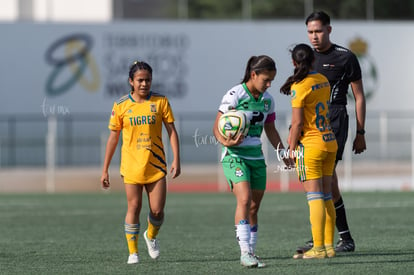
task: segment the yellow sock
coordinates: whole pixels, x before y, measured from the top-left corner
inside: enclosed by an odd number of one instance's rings
[[[134,254],[134,253],[138,254],[138,240],[140,228],[140,224],[127,224],[126,222],[124,226],[125,230],[125,234],[127,242],[128,248],[130,254]]]
[[[163,222],[163,219],[159,220],[154,219],[151,215],[148,216],[148,220],[147,237],[150,239],[155,239],[158,234],[160,229]]]
[[[325,216],[325,206],[323,198],[323,193],[319,192],[307,192],[307,198],[309,207],[310,215],[310,221],[312,230],[312,234],[314,245],[314,247],[324,247],[324,238]]]
[[[335,229],[336,213],[333,201],[331,197],[331,195],[325,195],[325,204],[326,212],[325,233],[325,237],[324,241],[325,246],[333,246]]]

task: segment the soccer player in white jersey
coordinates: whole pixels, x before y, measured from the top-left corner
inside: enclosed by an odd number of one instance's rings
[[[275,149],[283,149],[284,147],[278,132],[275,127],[275,106],[273,97],[266,91],[270,86],[276,75],[276,66],[274,60],[267,55],[253,56],[248,60],[244,77],[241,83],[228,90],[222,99],[216,118],[213,130],[215,136],[222,145],[222,156],[221,160],[225,176],[232,191],[236,198],[237,202],[235,213],[235,222],[236,236],[241,252],[240,264],[244,266],[251,267],[265,267],[264,263],[255,253],[258,228],[258,212],[266,187],[266,166],[262,150],[261,135],[264,130],[270,142]],[[250,127],[246,136],[240,134],[233,139],[222,137],[218,130],[218,122],[222,114],[234,109],[244,111],[250,121]],[[284,163],[289,166],[294,165],[289,158]]]
[[[150,90],[152,81],[152,68],[145,62],[136,61],[130,68],[129,75],[129,83],[132,91],[114,103],[109,124],[110,134],[108,138],[101,179],[102,186],[107,189],[110,185],[108,170],[112,157],[115,151],[122,131],[122,152],[120,172],[125,184],[127,203],[127,210],[124,228],[129,251],[128,264],[135,264],[139,262],[138,251],[138,239],[140,231],[140,213],[142,206],[142,196],[144,188],[148,195],[149,213],[147,218],[148,226],[143,234],[145,239],[150,257],[154,259],[158,258],[160,254],[157,236],[164,219],[164,209],[167,191],[166,182],[167,167],[162,138],[162,126],[166,127],[174,157],[170,170],[172,178],[179,176],[181,170],[180,166],[179,139],[174,123],[174,116],[168,100],[166,97]]]

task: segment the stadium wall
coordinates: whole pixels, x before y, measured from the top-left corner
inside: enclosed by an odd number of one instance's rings
[[[63,115],[71,113],[100,113],[110,110],[114,100],[128,91],[127,77],[129,65],[136,59],[147,60],[154,68],[154,89],[169,96],[174,109],[178,111],[199,112],[215,110],[224,92],[242,79],[246,61],[251,55],[268,54],[277,61],[278,74],[270,90],[277,102],[277,109],[281,112],[289,110],[289,99],[278,92],[278,88],[292,71],[289,50],[295,43],[307,42],[305,25],[298,21],[247,22],[213,22],[135,21],[103,24],[66,24],[20,23],[0,24],[0,34],[5,42],[0,44],[2,59],[0,66],[1,76],[0,90],[3,99],[1,103],[0,114],[24,114]],[[414,53],[410,48],[414,39],[414,23],[358,22],[348,21],[334,23],[332,38],[334,42],[350,48],[358,54],[364,71],[364,83],[368,99],[368,111],[413,110],[410,99],[412,88],[410,78],[411,66],[409,61],[414,58]],[[19,108],[9,102],[19,102]]]
[[[246,61],[251,55],[268,54],[277,61],[278,75],[269,90],[275,98],[279,130],[285,131],[290,112],[289,98],[280,94],[278,88],[292,71],[289,50],[296,43],[307,42],[305,24],[299,21],[239,22],[219,22],[135,21],[94,24],[0,23],[0,34],[5,42],[0,44],[0,52],[2,56],[0,87],[0,118],[5,119],[6,123],[0,123],[0,166],[11,143],[20,148],[19,140],[33,137],[33,133],[40,129],[42,143],[45,139],[49,121],[52,117],[78,125],[85,121],[92,122],[74,130],[83,133],[87,133],[101,140],[113,102],[128,91],[127,77],[129,65],[135,60],[147,60],[154,68],[153,89],[168,95],[179,122],[183,140],[189,140],[188,149],[183,162],[197,166],[183,171],[199,171],[198,177],[191,177],[190,183],[196,183],[212,173],[218,178],[217,161],[204,163],[206,153],[216,154],[216,147],[195,145],[197,134],[202,145],[211,145],[209,116],[214,116],[223,93],[242,79]],[[339,21],[334,24],[332,38],[334,42],[350,48],[357,54],[362,66],[364,83],[367,97],[367,131],[368,153],[357,158],[358,163],[344,172],[344,176],[364,166],[365,187],[371,190],[382,189],[406,190],[411,188],[410,156],[404,154],[410,151],[410,130],[414,118],[411,100],[410,61],[414,54],[409,48],[413,39],[414,24],[409,22],[393,22]],[[2,174],[1,187],[4,191],[25,190],[35,177],[39,179],[37,190],[66,190],[58,188],[61,182],[65,187],[83,185],[77,177],[76,167],[85,166],[81,159],[74,158],[74,169],[58,166],[52,173],[55,188],[44,189],[51,174],[45,167],[0,169]],[[397,136],[394,147],[388,148],[389,142],[384,146],[382,131]],[[275,189],[286,190],[286,176],[276,176]],[[405,149],[392,159],[394,164],[387,162],[388,152],[394,149]],[[366,189],[348,179],[345,190]],[[14,122],[20,120],[26,122],[12,134]],[[84,169],[93,171],[90,177],[96,178],[96,169]],[[401,147],[401,136],[409,141]],[[350,99],[349,109],[352,117],[353,105]],[[381,156],[382,163],[376,163],[377,155]],[[7,187],[9,182],[15,182],[12,188]],[[371,156],[368,161],[363,156]]]

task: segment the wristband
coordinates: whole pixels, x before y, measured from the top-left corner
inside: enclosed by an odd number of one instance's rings
[[[365,130],[363,129],[359,130],[357,130],[357,134],[362,135],[363,135],[365,134]]]

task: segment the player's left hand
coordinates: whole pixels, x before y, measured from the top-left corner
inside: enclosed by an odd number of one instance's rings
[[[353,143],[353,147],[352,150],[353,150],[355,154],[359,154],[365,151],[366,149],[366,144],[365,137],[366,136],[357,134]]]

